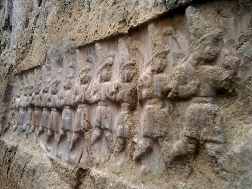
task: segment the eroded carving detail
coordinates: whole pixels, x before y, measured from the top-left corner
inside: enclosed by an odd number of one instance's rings
[[[192,100],[185,112],[184,130],[181,137],[173,146],[170,150],[164,150],[166,158],[167,165],[172,166],[172,163],[179,157],[194,154],[200,145],[204,145],[208,155],[216,164],[219,161],[224,149],[224,134],[221,121],[222,117],[219,106],[213,101],[220,89],[224,93],[227,88],[226,88],[234,76],[237,71],[239,63],[239,59],[235,55],[231,55],[231,52],[221,48],[222,42],[221,33],[217,31],[202,37],[199,42],[200,44],[194,53],[180,65],[176,67],[170,81],[170,91],[168,97],[173,100],[177,100],[181,99]]]
[[[154,46],[142,47],[146,42],[144,37],[139,43],[127,44],[131,41],[127,37],[120,40],[112,40],[109,45],[101,43],[80,51],[80,62],[76,61],[77,53],[73,50],[59,50],[59,59],[48,61],[41,69],[44,77],[39,77],[34,88],[29,85],[19,88],[15,95],[16,110],[18,115],[17,130],[24,132],[35,131],[39,140],[47,154],[51,157],[74,163],[84,162],[99,163],[115,158],[119,158],[127,155],[128,158],[121,158],[120,161],[131,160],[144,169],[148,166],[165,168],[164,163],[168,167],[174,165],[185,157],[194,157],[199,147],[204,147],[210,159],[219,166],[225,145],[221,108],[215,100],[219,94],[229,94],[230,85],[238,70],[239,60],[234,50],[225,46],[222,31],[215,30],[200,38],[197,43],[193,43],[190,54],[185,56],[186,50],[176,43],[179,57],[174,57],[176,49],[169,49],[169,45],[162,44],[162,37],[156,41],[156,34],[151,35]],[[154,159],[153,165],[147,165]],[[176,31],[172,30],[175,36]],[[54,73],[58,74],[54,78]]]
[[[169,115],[166,114],[168,113],[163,100],[162,99],[166,98],[167,92],[167,76],[164,72],[167,65],[166,58],[169,51],[164,51],[157,54],[153,57],[144,73],[140,77],[138,81],[138,98],[143,110],[140,120],[141,128],[140,137],[136,139],[136,149],[133,156],[133,160],[139,160],[146,154],[152,151],[152,147],[154,142],[158,140],[160,137],[164,136],[166,127],[167,127],[167,123],[165,117]]]

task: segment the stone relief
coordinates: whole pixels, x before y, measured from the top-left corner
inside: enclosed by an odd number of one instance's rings
[[[131,44],[131,37],[110,41],[109,45],[95,44],[90,47],[84,47],[74,50],[57,50],[57,58],[50,60],[40,68],[42,76],[34,71],[34,85],[28,85],[16,91],[15,98],[15,104],[17,116],[17,132],[35,133],[42,147],[51,158],[60,159],[74,164],[82,162],[99,163],[110,160],[111,155],[116,158],[121,155],[128,156],[127,161],[131,161],[137,164],[148,166],[148,159],[154,153],[159,153],[160,159],[154,164],[165,164],[167,168],[177,164],[185,158],[195,157],[200,148],[205,148],[209,158],[216,166],[220,168],[222,155],[225,149],[225,136],[222,126],[223,116],[216,100],[220,94],[229,94],[230,84],[237,73],[240,61],[234,50],[225,46],[222,31],[217,29],[200,38],[196,44],[190,50],[184,48],[178,43],[186,38],[180,34],[164,36],[165,41],[176,41],[177,52],[170,51],[174,42],[167,45],[162,44],[162,38],[152,47],[147,43],[144,47],[146,31],[138,34],[142,40]],[[183,122],[179,122],[173,115],[178,103],[185,104],[184,109],[177,109]],[[159,34],[155,31],[152,37],[153,42]],[[191,53],[185,55],[186,50]],[[156,29],[153,25],[150,29]]]

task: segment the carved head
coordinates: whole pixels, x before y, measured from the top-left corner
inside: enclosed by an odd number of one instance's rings
[[[32,90],[31,91],[32,87],[33,86],[26,86],[24,90],[24,96],[29,96]]]
[[[84,84],[82,85],[87,84],[91,81],[91,68],[87,66],[83,68],[82,68],[80,72],[80,76],[79,74],[81,84]]]
[[[232,81],[236,75],[238,71],[240,63],[240,59],[238,57],[227,51],[225,52],[224,53],[223,58],[218,62],[216,66],[215,66],[209,71],[210,75],[209,76],[212,81],[212,84],[214,88],[219,89],[223,89],[228,90]]]
[[[41,89],[41,83],[37,83],[34,87],[34,94],[37,95],[40,93]]]
[[[156,74],[164,72],[165,69],[167,65],[167,59],[166,59],[169,52],[168,50],[163,50],[165,51],[162,51],[154,55],[151,61],[149,67],[150,65],[151,72],[154,74]]]
[[[114,58],[113,56],[109,56],[102,65],[99,70],[99,78],[100,82],[106,82],[111,80],[112,76],[112,70],[114,62]]]
[[[43,88],[42,91],[43,94],[47,94],[49,90],[49,87],[47,86]]]
[[[52,83],[51,87],[51,91],[50,91],[52,95],[56,95],[57,94],[59,90],[60,82],[59,80],[56,80]]]
[[[222,33],[220,30],[217,30],[207,34],[200,39],[199,38],[198,45],[194,50],[194,54],[196,61],[197,66],[199,64],[209,63],[213,62],[217,58],[220,53],[223,42]]]
[[[31,84],[28,88],[28,95],[31,96],[32,96],[32,95],[34,88]]]
[[[120,77],[123,83],[124,82],[131,82],[133,79],[137,72],[136,67],[136,63],[132,62],[128,63],[122,63],[120,66]]]
[[[169,91],[168,97],[172,99],[175,98],[188,98],[196,94],[198,87],[199,83],[196,77],[194,68],[189,64],[183,64],[176,66],[174,70],[172,72],[169,79],[168,89],[168,93]]]
[[[152,83],[152,78],[150,74],[148,73],[150,72],[144,72],[140,77],[138,80],[138,82],[137,86],[139,91],[143,90],[141,89],[146,89],[150,87],[151,87]]]
[[[67,78],[64,83],[64,87],[63,85],[64,89],[65,90],[70,90],[71,89],[73,84],[71,79],[69,78]]]

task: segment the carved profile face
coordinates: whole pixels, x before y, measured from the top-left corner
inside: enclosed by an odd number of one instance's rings
[[[112,76],[113,59],[113,58],[114,57],[111,57],[107,58],[106,62],[103,64],[99,71],[99,78],[100,82],[107,82],[111,80]]]
[[[41,90],[40,91],[40,87],[36,87],[34,91],[35,95],[38,95],[39,94]]]
[[[227,90],[229,87],[233,78],[234,78],[238,70],[240,63],[240,59],[236,56],[233,55],[229,53],[230,54],[226,54],[220,62],[209,71],[209,76],[212,81],[213,87],[217,89],[223,89]]]
[[[87,67],[85,68],[83,68],[80,73],[80,80],[81,84],[86,85],[84,84],[88,84],[91,80],[91,69]]]
[[[204,36],[198,41],[199,45],[198,46],[195,50],[196,53],[194,54],[197,54],[197,58],[199,61],[203,61],[203,63],[208,62],[206,63],[212,62],[217,58],[220,53],[222,44],[223,42],[222,35],[221,31],[215,31],[211,33]]]
[[[51,94],[55,95],[56,94],[58,93],[60,84],[60,81],[57,80],[53,82],[51,88]]]
[[[127,63],[129,64],[124,64],[120,66],[120,77],[122,81],[123,82],[128,83],[126,82],[131,82],[136,74],[137,73],[136,70],[136,65],[133,63]]]
[[[196,77],[193,67],[189,65],[183,64],[184,65],[180,65],[176,66],[171,75],[170,75],[168,87],[169,93],[168,97],[171,98],[185,98],[187,91],[194,91],[195,89],[195,94],[198,86],[198,80],[194,77]],[[185,90],[180,90],[183,89]]]
[[[72,87],[72,83],[71,79],[66,79],[64,85],[64,90],[70,90]]]
[[[43,94],[47,94],[49,90],[49,87],[44,87],[42,91]]]
[[[137,86],[139,90],[144,89],[151,87],[152,81],[152,77],[147,73],[143,73],[139,79],[138,81],[138,85]]]
[[[152,62],[150,65],[151,72],[154,74],[162,73],[165,69],[166,68],[166,64],[165,63],[161,61],[156,61],[158,62]]]

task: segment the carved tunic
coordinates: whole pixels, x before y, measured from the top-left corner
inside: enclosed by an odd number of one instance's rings
[[[34,129],[38,128],[39,126],[42,112],[40,108],[41,106],[41,98],[40,94],[33,94],[32,99],[32,104],[34,105],[34,109],[32,115],[32,125]]]
[[[102,83],[99,85],[100,89],[99,93],[98,91],[99,98],[98,107],[97,105],[96,112],[95,127],[103,129],[106,129],[111,130],[112,128],[112,112],[111,108],[108,103],[111,95],[111,83],[107,82],[109,83]]]
[[[22,129],[24,124],[25,116],[25,108],[24,104],[25,106],[24,102],[25,98],[24,100],[24,96],[21,96],[17,103],[17,105],[19,109],[18,119],[17,124],[19,129]]]
[[[86,96],[85,94],[87,89],[87,85],[81,85],[79,90],[79,88],[76,89],[77,100],[78,107],[75,115],[74,126],[73,131],[76,132],[80,133],[83,132],[89,128],[88,113],[88,108]]]
[[[224,142],[223,133],[220,126],[220,117],[220,111],[219,107],[215,104],[213,103],[213,99],[208,97],[209,98],[196,97],[192,100],[192,104],[187,108],[185,118],[185,124],[186,126],[184,135],[189,138],[197,140],[204,143],[204,142],[217,143],[222,143]]]
[[[116,121],[116,127],[117,131],[116,136],[118,137],[127,138],[129,135],[130,115],[130,109],[131,109],[135,108],[136,104],[137,94],[136,86],[130,83],[121,83],[119,87],[119,91],[117,95],[116,100],[121,103],[121,110],[118,117]]]
[[[72,107],[74,103],[74,95],[73,90],[69,89],[70,90],[64,90],[64,92],[61,97],[62,99],[62,103],[64,107],[63,109],[62,116],[62,130],[65,131],[72,131],[73,129],[73,123],[74,113]]]
[[[48,128],[48,127],[50,112],[48,108],[49,96],[49,94],[47,93],[42,93],[42,97],[41,99],[42,103],[41,104],[43,108],[41,117],[40,126],[43,129]]]
[[[50,103],[49,104],[51,108],[51,111],[49,121],[49,129],[55,132],[59,132],[59,130],[61,122],[61,116],[59,111],[58,110],[59,106],[60,108],[60,100],[58,96],[59,95],[50,95],[50,100],[49,98]]]
[[[140,82],[139,84],[140,88],[139,93],[139,99],[143,104],[143,111],[141,115],[141,122],[142,135],[143,137],[156,138],[162,136],[167,126],[167,122],[165,121],[168,116],[167,113],[167,109],[163,108],[163,103],[161,99],[164,97],[165,91],[166,82],[166,78],[164,74],[157,74],[153,75],[150,73],[146,73],[140,78]]]

